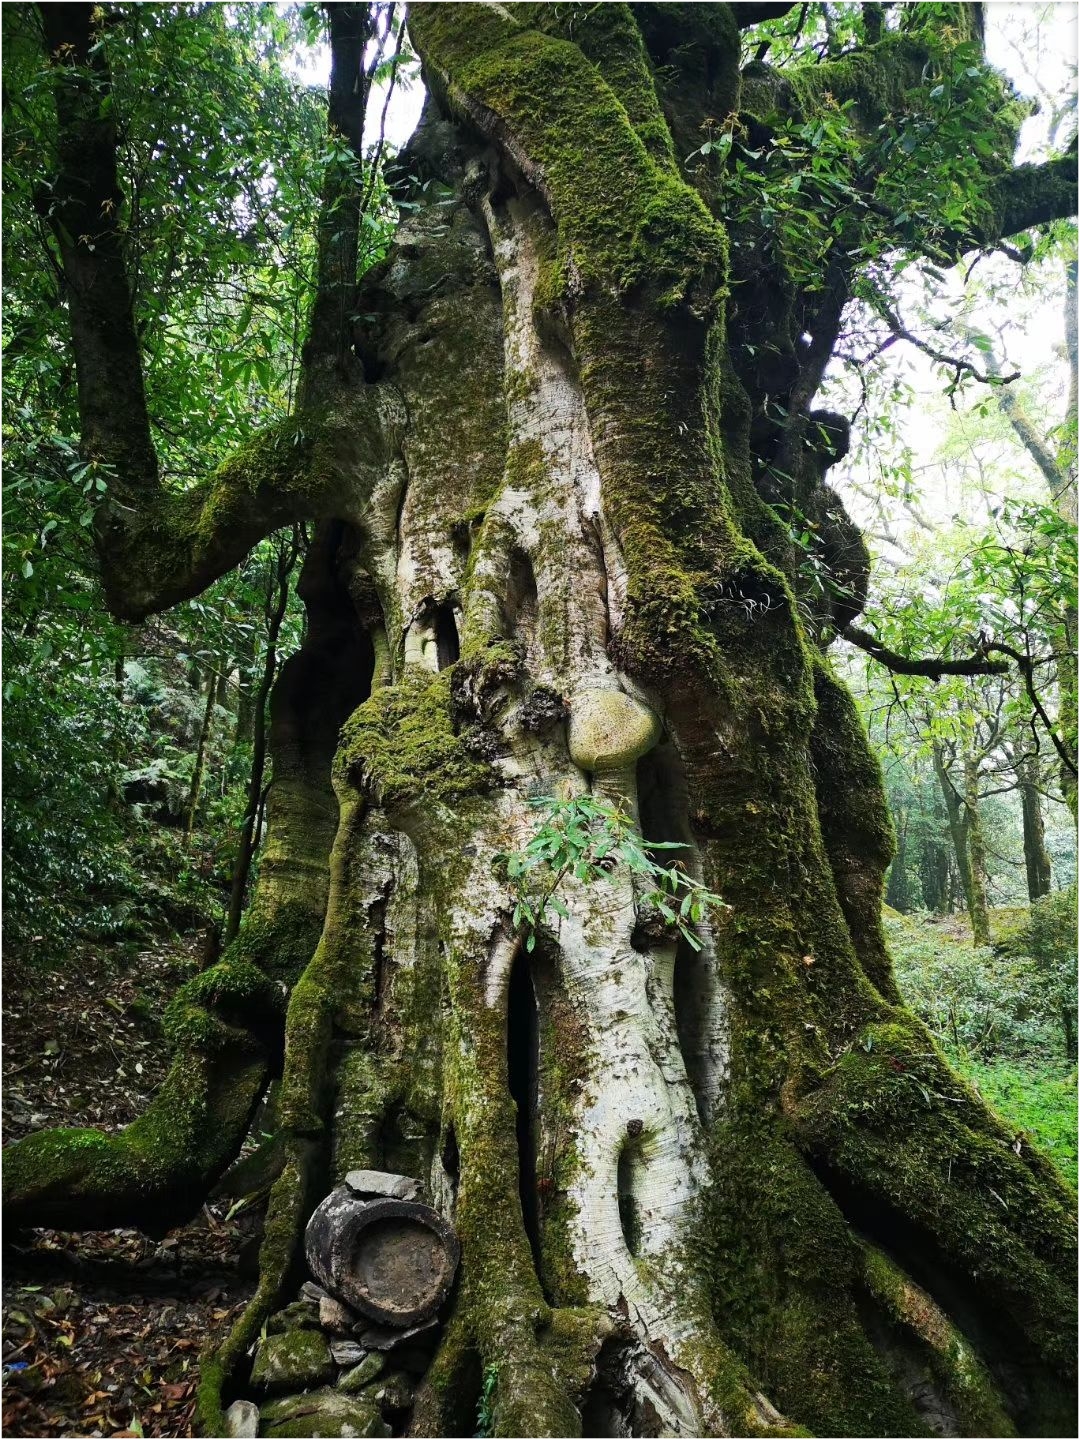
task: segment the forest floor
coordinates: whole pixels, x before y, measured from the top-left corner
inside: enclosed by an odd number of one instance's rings
[[[3,1432],[6,1436],[190,1436],[200,1350],[223,1333],[252,1291],[260,1206],[231,1215],[227,1200],[206,1207],[193,1222],[155,1243],[132,1231],[71,1233],[50,1231],[4,1237]],[[6,966],[4,995],[3,1116],[6,1143],[47,1125],[91,1125],[107,1131],[120,1129],[142,1112],[168,1067],[160,1017],[179,984],[200,968],[200,941],[73,946],[61,970],[14,961]],[[1062,1060],[950,1054],[950,1059],[1002,1114],[1046,1148],[1074,1184],[1076,1175],[1075,1065]],[[966,925],[959,917],[900,916],[893,911],[886,922],[899,976],[913,1005],[934,1008],[951,989],[960,1005],[981,965]],[[980,1003],[997,998],[985,975],[979,986]]]
[[[247,1209],[230,1219],[228,1201],[206,1207],[193,1222],[155,1243],[132,1231],[71,1233],[46,1230],[4,1238],[3,1429],[4,1436],[190,1436],[199,1354],[206,1342],[224,1330],[252,1291],[256,1215]],[[46,1125],[91,1125],[106,1131],[119,1130],[141,1112],[166,1071],[168,1055],[161,1033],[161,1014],[180,982],[198,969],[199,941],[159,943],[152,948],[79,945],[61,971],[12,962],[6,967],[3,1010],[4,1140],[9,1142]]]
[[[900,914],[886,907],[885,931],[904,998],[931,1028],[951,1064],[1002,1118],[1050,1156],[1073,1189],[1078,1183],[1077,1060],[1068,1056],[1061,1034],[1033,1022],[1029,1013],[1038,1009],[1039,971],[1029,955],[1017,947],[1017,929],[1027,918],[1026,906],[991,910],[992,950],[974,948],[968,919],[959,915]]]

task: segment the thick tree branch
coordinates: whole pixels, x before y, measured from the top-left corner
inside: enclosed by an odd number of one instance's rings
[[[1062,156],[1045,162],[1018,166],[996,180],[991,188],[990,199],[995,218],[995,234],[987,234],[986,239],[990,241],[1007,237],[1035,226],[1076,215],[1078,206],[1077,154],[1075,141],[1072,148]]]
[[[328,19],[331,56],[328,123],[331,142],[338,136],[347,148],[327,166],[318,233],[317,285],[304,352],[303,404],[316,404],[321,388],[357,380],[353,340],[360,220],[364,187],[360,172],[364,119],[369,82],[364,63],[364,52],[375,31],[374,17],[371,5],[337,3],[324,6]]]
[[[89,4],[58,3],[39,6],[46,47],[54,71],[57,120],[56,173],[52,185],[40,187],[34,200],[56,240],[65,277],[77,379],[82,446],[86,456],[111,465],[132,493],[154,490],[159,470],[150,430],[131,290],[116,224],[123,204],[116,159],[117,142],[109,74],[102,39],[103,11]]]
[[[352,162],[333,167],[321,224],[318,287],[311,323],[320,350],[305,357],[323,380],[309,398],[318,417],[289,422],[260,434],[197,487],[178,493],[162,485],[146,400],[140,347],[119,222],[124,200],[120,185],[110,79],[100,6],[62,3],[40,6],[43,32],[54,73],[57,122],[56,178],[36,199],[57,243],[67,286],[83,453],[105,467],[109,487],[96,516],[95,532],[108,605],[120,618],[139,619],[197,593],[232,567],[263,537],[296,520],[324,517],[346,506],[360,476],[373,484],[386,452],[388,400],[373,387],[365,388],[350,362],[361,188]],[[368,5],[329,6],[332,59],[330,122],[358,163],[368,82],[362,58],[374,24]]]
[[[733,3],[730,7],[734,14],[739,29],[749,28],[761,22],[779,18],[795,8],[793,1],[786,3],[782,0],[777,3],[769,3],[765,0],[760,3],[738,3]]]
[[[395,450],[403,419],[394,396],[383,387],[361,385],[337,395],[337,404],[318,415],[305,415],[260,432],[202,483],[184,492],[167,492],[159,486],[129,503],[130,491],[106,497],[98,511],[96,534],[107,604],[117,617],[136,621],[197,594],[243,559],[255,544],[278,529],[302,519],[321,519],[350,512],[374,487]]]
[[[964,660],[947,660],[943,658],[913,659],[903,656],[883,645],[867,632],[849,624],[840,633],[840,637],[850,642],[895,673],[924,676],[936,681],[946,675],[960,675],[969,676],[1007,673],[1009,666],[1003,661],[996,661],[985,658],[985,651],[993,646],[981,646],[976,654]]]

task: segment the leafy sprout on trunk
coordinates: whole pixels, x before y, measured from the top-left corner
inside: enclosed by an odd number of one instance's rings
[[[550,911],[567,920],[570,913],[558,891],[568,876],[585,884],[607,880],[620,862],[642,881],[641,908],[655,911],[696,951],[703,947],[696,928],[711,910],[730,910],[721,897],[689,874],[679,861],[665,866],[653,852],[687,849],[679,842],[646,841],[639,837],[633,818],[616,805],[588,794],[565,800],[546,795],[530,800],[531,805],[542,812],[542,822],[523,850],[496,855],[496,863],[503,865],[516,893],[512,924],[515,930],[524,929],[526,950],[532,953],[539,929]]]

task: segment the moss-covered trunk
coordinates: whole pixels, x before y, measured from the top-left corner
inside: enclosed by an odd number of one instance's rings
[[[1045,827],[1041,798],[1041,766],[1037,753],[1023,758],[1019,763],[1018,774],[1022,813],[1023,846],[1029,901],[1033,903],[1050,892],[1052,884],[1052,866],[1045,839]]]
[[[257,1298],[204,1376],[203,1426],[222,1434],[221,1406],[249,1389],[247,1356],[268,1314],[296,1295],[303,1221],[319,1198],[357,1166],[409,1173],[458,1230],[463,1264],[430,1367],[368,1416],[369,1433],[474,1434],[479,1420],[505,1435],[1066,1433],[1071,1405],[1073,1244],[1070,1198],[1047,1161],[1004,1127],[951,1073],[897,994],[880,926],[882,879],[893,850],[879,770],[824,644],[865,592],[866,549],[823,477],[847,443],[842,419],[808,409],[844,285],[807,292],[727,217],[713,180],[690,185],[675,157],[704,117],[740,106],[738,28],[729,6],[592,7],[413,6],[410,23],[434,94],[409,154],[419,185],[390,254],[358,300],[355,388],[384,423],[385,462],[371,481],[370,436],[339,409],[324,446],[337,497],[305,567],[310,639],[276,686],[272,830],[252,916],[175,1025],[180,1073],[205,1062],[222,1019],[251,1029],[264,978],[292,984],[285,1018],[266,1005],[259,1077],[280,1071],[278,1159]],[[496,857],[523,847],[536,825],[535,797],[590,791],[628,808],[646,839],[681,843],[684,862],[731,906],[699,926],[700,951],[646,922],[632,876],[616,865],[604,884],[567,883],[567,917],[545,924],[531,953],[512,924],[513,888]],[[282,875],[323,921],[295,972],[250,951]],[[776,502],[816,516],[836,586],[809,586]],[[37,1141],[18,1146],[13,1189],[26,1221]],[[757,102],[795,104],[759,68]],[[265,1413],[263,1434],[301,1433],[295,1421]]]
[[[990,941],[988,904],[986,890],[985,846],[980,817],[977,765],[970,756],[964,755],[962,770],[962,788],[958,790],[946,765],[942,745],[935,740],[933,754],[935,772],[944,801],[956,870],[964,902],[971,925],[973,942],[977,945],[987,945]]]

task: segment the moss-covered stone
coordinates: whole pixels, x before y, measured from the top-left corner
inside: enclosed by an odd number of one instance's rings
[[[382,1374],[386,1364],[386,1357],[379,1352],[371,1352],[358,1364],[340,1376],[337,1383],[337,1389],[349,1394],[355,1393],[370,1385]]]
[[[292,1395],[265,1405],[261,1410],[262,1434],[269,1437],[338,1437],[389,1436],[391,1431],[373,1400],[365,1396],[345,1395],[334,1389],[318,1389],[302,1395]]]
[[[269,1394],[282,1394],[321,1385],[333,1378],[334,1368],[328,1342],[319,1330],[291,1329],[268,1335],[259,1345],[252,1368],[251,1381],[255,1388]],[[264,1411],[264,1419],[270,1420]]]
[[[272,1314],[266,1321],[266,1330],[268,1335],[280,1334],[300,1329],[320,1330],[320,1322],[318,1306],[310,1301],[294,1301],[283,1309]]]

